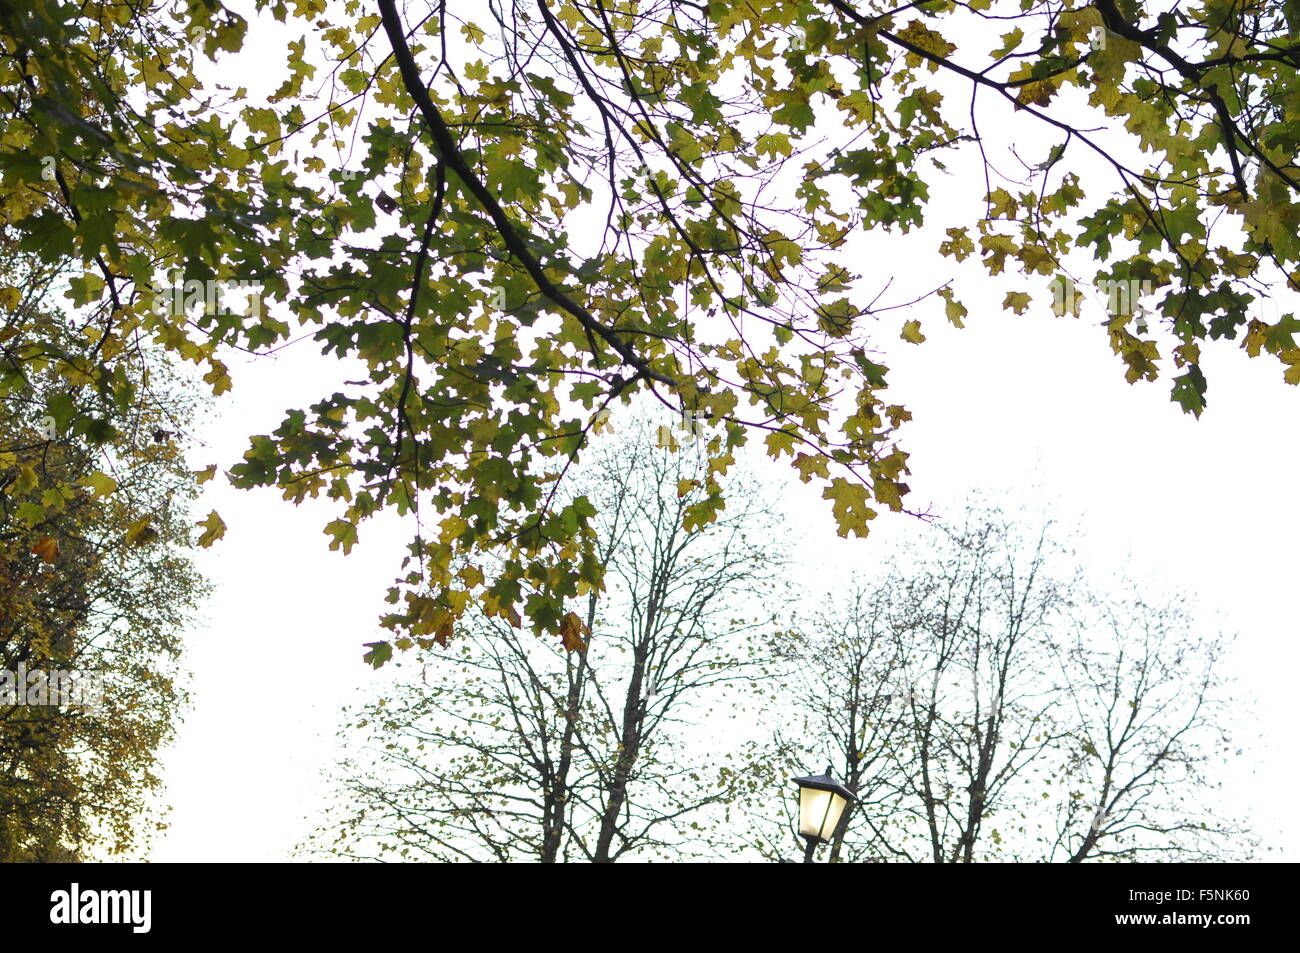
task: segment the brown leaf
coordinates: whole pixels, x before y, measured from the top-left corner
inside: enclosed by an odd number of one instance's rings
[[[578,651],[585,651],[587,644],[583,636],[589,634],[587,627],[575,613],[571,612],[563,617],[560,634],[563,647],[569,652]]]
[[[32,550],[33,554],[38,555],[46,564],[52,564],[56,562],[60,551],[58,541],[50,537],[43,537],[33,546]]]
[[[1029,83],[1022,86],[1016,98],[1020,104],[1043,106],[1048,106],[1057,89],[1050,82],[1040,81]]]
[[[449,643],[453,635],[453,629],[451,621],[447,621],[438,628],[434,636],[434,641],[439,645],[445,648]]]

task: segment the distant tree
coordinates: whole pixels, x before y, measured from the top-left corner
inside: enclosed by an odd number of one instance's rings
[[[1056,770],[1058,811],[1049,859],[1075,862],[1092,859],[1149,860],[1220,860],[1240,858],[1254,850],[1256,840],[1238,826],[1225,822],[1214,808],[1217,787],[1213,758],[1227,749],[1233,720],[1222,667],[1229,645],[1224,637],[1198,634],[1198,627],[1180,604],[1151,603],[1137,588],[1124,599],[1093,601],[1086,605],[1086,623],[1059,647],[1058,668],[1069,689],[1059,721],[1068,731]]]
[[[686,856],[707,852],[709,846],[691,830],[703,808],[725,808],[739,775],[727,748],[698,745],[728,720],[727,689],[737,685],[743,693],[767,677],[753,637],[769,624],[780,599],[774,588],[784,556],[763,491],[743,474],[726,479],[735,494],[716,522],[692,526],[686,514],[702,497],[709,462],[692,443],[672,450],[682,435],[661,438],[645,427],[620,433],[574,480],[598,511],[596,546],[607,568],[606,592],[590,591],[575,601],[581,613],[566,617],[566,637],[578,642],[570,653],[499,618],[474,617],[428,660],[418,679],[405,679],[365,706],[340,735],[351,754],[335,773],[338,795],[322,829],[303,849],[351,857],[609,862],[631,857]]]
[[[152,797],[159,787],[157,760],[160,748],[172,735],[187,696],[177,682],[181,630],[207,588],[189,561],[194,536],[188,513],[196,485],[182,458],[182,432],[193,414],[191,399],[180,396],[184,383],[148,347],[116,348],[109,378],[79,375],[95,345],[69,317],[41,305],[49,287],[12,258],[4,266],[29,294],[14,310],[0,311],[0,669],[89,672],[104,680],[103,705],[95,709],[0,703],[0,861],[82,860],[141,847],[160,824]],[[39,327],[46,346],[37,353],[8,329]]]
[[[1046,526],[1032,535],[997,511],[970,510],[961,525],[935,527],[917,552],[794,635],[783,635],[783,654],[795,660],[787,677],[808,690],[789,690],[797,711],[776,713],[779,766],[768,773],[775,779],[832,757],[836,773],[861,799],[842,819],[828,852],[830,861],[913,861],[1217,859],[1246,855],[1253,845],[1247,833],[1216,818],[1212,767],[1227,745],[1226,685],[1220,664],[1227,644],[1222,636],[1202,636],[1186,610],[1150,601],[1139,592],[1115,597],[1104,580],[1081,575]],[[768,836],[769,854],[789,845]]]
[[[806,629],[781,633],[775,647],[783,690],[778,697],[781,708],[774,739],[749,751],[756,764],[776,752],[778,763],[768,774],[768,783],[789,794],[791,779],[831,760],[837,778],[858,796],[858,810],[843,815],[829,846],[829,860],[849,862],[875,858],[879,850],[880,826],[900,810],[896,795],[904,770],[899,758],[906,735],[902,723],[888,716],[889,707],[905,704],[898,685],[902,680],[901,646],[893,628],[898,620],[892,601],[899,593],[880,584],[874,588],[857,587],[841,599],[806,615]],[[783,853],[788,846],[788,830],[775,831],[765,845],[767,852]],[[764,808],[766,818],[784,816]],[[869,834],[857,836],[864,827]]]

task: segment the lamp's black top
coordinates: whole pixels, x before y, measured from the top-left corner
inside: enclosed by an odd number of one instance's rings
[[[824,773],[820,775],[812,775],[793,779],[794,783],[800,787],[833,792],[851,802],[856,800],[856,796],[844,786],[835,780],[831,774],[831,766],[828,765]]]

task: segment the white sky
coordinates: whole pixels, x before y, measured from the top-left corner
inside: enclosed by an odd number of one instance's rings
[[[1198,422],[1169,401],[1169,380],[1129,386],[1096,317],[1056,318],[1039,302],[1022,318],[1000,308],[1006,289],[1041,290],[1046,278],[1032,283],[974,278],[960,288],[970,312],[965,331],[949,327],[933,298],[911,313],[894,312],[882,321],[877,341],[891,370],[889,395],[914,413],[901,435],[912,465],[910,506],[952,514],[970,489],[1048,509],[1068,523],[1079,519],[1089,535],[1080,555],[1100,575],[1122,565],[1163,589],[1194,597],[1204,619],[1241,634],[1230,664],[1244,725],[1241,757],[1223,770],[1222,808],[1235,819],[1250,821],[1278,859],[1300,860],[1300,830],[1291,807],[1297,785],[1295,728],[1300,722],[1300,695],[1291,683],[1300,661],[1294,610],[1300,511],[1290,500],[1299,470],[1300,390],[1282,383],[1280,367],[1271,357],[1251,361],[1231,343],[1203,347],[1210,407]],[[360,543],[348,557],[328,551],[323,525],[338,514],[330,503],[290,506],[275,491],[237,492],[216,479],[195,512],[216,508],[229,526],[225,539],[198,559],[218,588],[207,609],[207,622],[184,637],[194,705],[163,758],[172,826],[147,855],[154,860],[281,860],[310,827],[324,789],[320,773],[332,763],[339,708],[377,674],[361,663],[361,644],[383,636],[375,623],[409,532],[389,517],[362,525]],[[234,391],[221,400],[192,462],[227,468],[241,457],[250,434],[270,432],[288,407],[303,407],[332,391],[343,376],[307,342],[272,358],[232,363]],[[898,536],[925,532],[917,520],[882,513],[869,540],[839,541],[819,489],[801,486],[785,463],[771,465],[801,535],[801,570],[791,582],[814,594],[832,578],[869,566]],[[911,290],[928,290],[948,276],[929,235],[919,243],[876,243],[862,261]],[[898,341],[898,327],[908,317],[920,317],[928,340],[919,347]],[[255,32],[249,57],[266,56],[271,34]],[[982,187],[963,175],[953,185],[954,195]]]
[[[1288,501],[1300,460],[1292,434],[1300,423],[1300,391],[1284,384],[1269,365],[1228,348],[1211,350],[1205,360],[1212,404],[1200,422],[1184,416],[1167,398],[1167,383],[1127,385],[1098,327],[1049,314],[1021,317],[974,309],[965,331],[928,321],[926,344],[891,347],[894,390],[906,395],[916,420],[905,429],[914,472],[910,501],[950,514],[971,487],[1033,506],[1044,502],[1067,523],[1080,516],[1090,538],[1080,554],[1099,575],[1123,564],[1168,591],[1193,596],[1207,621],[1241,633],[1231,664],[1243,713],[1253,708],[1259,738],[1240,735],[1246,754],[1225,773],[1224,806],[1236,816],[1249,810],[1261,834],[1289,860],[1300,860],[1300,830],[1292,810],[1297,781],[1295,727],[1300,721],[1300,699],[1292,682],[1300,660],[1293,604],[1300,514]],[[217,508],[230,526],[225,539],[199,560],[219,588],[208,606],[209,622],[185,636],[195,705],[164,760],[172,827],[149,855],[154,860],[284,859],[319,804],[321,771],[331,763],[338,708],[376,674],[360,663],[361,645],[380,636],[375,620],[407,535],[396,520],[363,526],[360,543],[348,557],[329,552],[322,526],[335,515],[329,505],[290,506],[273,491],[237,492],[216,480],[201,506]],[[282,408],[302,405],[314,395],[311,351],[241,367],[220,418],[204,431],[204,461],[239,457],[248,434],[268,431],[280,421]],[[869,565],[898,535],[925,531],[911,518],[882,513],[869,540],[839,540],[825,503],[783,466],[771,465],[802,535],[804,578],[793,581],[815,593],[831,574]]]

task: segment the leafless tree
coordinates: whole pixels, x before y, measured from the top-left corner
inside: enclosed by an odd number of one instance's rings
[[[1148,604],[1137,590],[1124,601],[1089,605],[1086,620],[1059,652],[1059,665],[1072,690],[1064,704],[1070,710],[1067,756],[1058,774],[1066,796],[1060,798],[1050,857],[1075,862],[1090,859],[1142,860],[1148,857],[1197,860],[1222,859],[1246,852],[1252,845],[1250,839],[1198,805],[1214,786],[1210,772],[1212,754],[1227,751],[1232,713],[1223,692],[1222,663],[1228,641],[1217,635],[1200,637],[1182,606]]]
[[[906,688],[894,627],[900,622],[893,611],[888,589],[856,587],[843,602],[814,613],[809,633],[784,633],[780,641],[787,686],[782,697],[799,702],[783,720],[792,722],[792,728],[778,727],[774,746],[782,765],[776,776],[788,786],[789,776],[829,758],[837,778],[858,797],[855,808],[843,814],[830,842],[830,857],[834,863],[872,860],[888,837],[885,827],[897,808],[897,787],[903,778],[899,755],[904,737],[900,720],[889,716],[890,707],[906,704]],[[806,748],[808,739],[815,739],[815,750]]]
[[[350,857],[608,862],[630,857],[683,856],[708,850],[689,827],[702,810],[714,805],[723,813],[742,774],[731,766],[731,752],[714,750],[707,742],[729,693],[745,692],[768,676],[757,635],[772,623],[783,556],[764,495],[751,479],[710,472],[708,455],[695,443],[669,450],[648,425],[630,428],[579,473],[574,485],[598,507],[598,536],[606,569],[606,591],[587,593],[581,602],[590,635],[585,650],[571,652],[512,627],[504,620],[479,618],[444,651],[426,660],[419,678],[402,678],[341,733],[351,752],[337,773],[340,796],[322,830],[303,849]],[[728,508],[714,521],[698,525],[723,479],[729,482]]]
[[[787,773],[832,758],[841,780],[860,797],[834,832],[827,858],[833,861],[1133,860],[1141,857],[1222,858],[1250,850],[1249,837],[1214,818],[1207,764],[1226,745],[1221,635],[1201,637],[1186,612],[1146,601],[1140,593],[1115,597],[1101,579],[1085,579],[1065,548],[1055,543],[1050,523],[1032,533],[997,511],[970,509],[961,525],[934,528],[925,548],[899,558],[882,576],[796,634],[782,636],[797,712],[778,712],[775,747]]]

